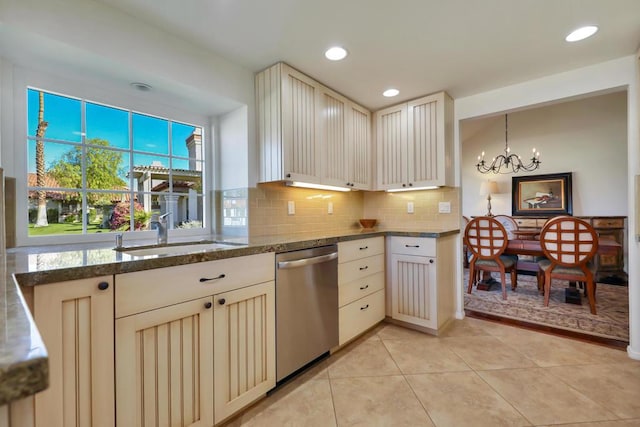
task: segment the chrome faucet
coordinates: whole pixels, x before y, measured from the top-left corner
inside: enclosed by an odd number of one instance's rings
[[[167,212],[167,213],[157,216],[157,219],[152,219],[151,223],[156,225],[157,233],[157,245],[166,245],[168,242],[168,222],[167,218],[171,215],[171,212]]]

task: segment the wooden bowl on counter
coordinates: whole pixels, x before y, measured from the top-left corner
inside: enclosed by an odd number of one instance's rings
[[[376,219],[360,219],[359,221],[362,227],[366,229],[370,229],[374,227],[376,225],[377,221]]]

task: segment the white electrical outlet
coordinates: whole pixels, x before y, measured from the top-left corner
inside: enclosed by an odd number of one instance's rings
[[[332,202],[328,202],[328,209],[327,207],[328,214],[333,214],[333,204]]]
[[[288,215],[294,215],[295,213],[295,202],[293,201],[288,201],[287,206],[288,211]]]
[[[451,213],[451,203],[449,202],[439,202],[438,207],[439,208],[438,212],[441,213]]]
[[[407,205],[407,213],[412,214],[414,213],[414,202],[408,202]]]

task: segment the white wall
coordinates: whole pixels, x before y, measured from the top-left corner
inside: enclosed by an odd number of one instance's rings
[[[637,197],[633,178],[640,173],[640,135],[639,122],[640,77],[637,55],[626,57],[518,84],[460,99],[455,100],[455,133],[456,153],[461,154],[460,124],[461,120],[498,114],[570,99],[577,97],[582,97],[623,88],[627,90],[627,152],[624,160],[627,164],[627,200],[629,224],[629,280],[630,344],[627,350],[630,357],[640,360],[640,244],[635,237],[638,233],[637,226]],[[458,264],[457,317],[464,317],[462,293],[462,258]],[[458,182],[462,181],[461,169],[463,164],[459,161],[456,166]],[[461,187],[461,199],[465,198],[465,188]]]
[[[573,172],[573,214],[578,216],[601,215],[627,215],[627,111],[626,90],[604,95],[514,112],[508,115],[508,138],[511,152],[520,155],[528,161],[533,147],[540,151],[542,163],[539,169],[533,172],[519,172],[517,176]],[[461,146],[461,173],[464,192],[462,213],[468,217],[486,212],[486,198],[478,195],[481,182],[489,179],[497,181],[500,193],[492,196],[492,213],[511,215],[512,174],[482,174],[476,170],[477,156],[485,150],[487,160],[504,152],[504,114],[491,117],[463,120],[460,124]]]
[[[248,173],[249,163],[248,154],[245,149],[248,139],[247,128],[248,130],[248,108],[245,106],[228,113],[220,116],[218,121],[219,133],[219,144],[220,184],[216,189],[224,190],[248,187]]]
[[[20,0],[0,3],[0,52],[13,63],[25,68],[37,69],[52,75],[79,78],[88,75],[109,85],[127,88],[130,82],[141,81],[153,85],[152,99],[202,115],[213,116],[247,105],[248,129],[245,149],[250,160],[255,159],[254,146],[254,93],[253,72],[158,28],[146,24],[104,3],[88,0]],[[256,168],[248,168],[248,182],[255,182],[257,178]],[[3,105],[6,106],[6,94],[2,92]],[[8,123],[3,119],[3,128]]]

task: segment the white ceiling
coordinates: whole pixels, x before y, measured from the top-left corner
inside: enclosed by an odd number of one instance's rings
[[[278,61],[284,61],[367,107],[374,110],[408,99],[443,90],[457,98],[635,53],[640,43],[640,0],[314,0],[100,0],[137,18],[223,56],[253,71],[258,71]],[[601,29],[593,38],[571,44],[563,40],[571,30],[586,24],[598,25]],[[323,57],[324,50],[335,43],[343,46],[351,53],[343,62],[330,62]],[[390,99],[382,97],[382,91],[390,87],[400,89],[400,96]]]

